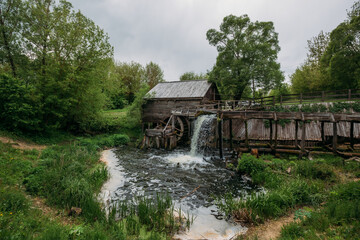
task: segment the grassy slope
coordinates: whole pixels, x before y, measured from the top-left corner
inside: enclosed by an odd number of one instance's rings
[[[357,180],[360,175],[360,163],[355,161],[346,162],[343,166],[343,159],[329,155],[318,156],[312,161],[306,159],[298,160],[294,156],[283,159],[278,159],[271,156],[265,156],[260,160],[245,154],[239,162],[237,172],[251,176],[255,184],[264,186],[267,191],[263,194],[254,195],[246,199],[236,200],[229,195],[225,198],[225,202],[219,204],[223,211],[249,224],[260,224],[267,220],[277,218],[286,215],[290,211],[295,212],[295,218],[304,219],[299,225],[294,223],[284,228],[281,239],[320,239],[313,236],[322,236],[326,238],[337,237],[343,239],[360,239],[360,232],[356,231],[360,214],[359,210],[360,184]],[[311,207],[303,209],[304,206]]]
[[[53,144],[40,152],[36,150],[23,150],[15,149],[9,144],[0,143],[0,239],[130,239],[166,239],[168,235],[180,227],[176,222],[173,215],[168,215],[167,209],[173,205],[169,197],[161,197],[157,200],[158,205],[153,205],[154,201],[150,201],[145,199],[139,200],[141,210],[133,205],[121,205],[128,210],[121,209],[122,221],[114,221],[114,215],[108,218],[96,199],[96,195],[107,178],[107,172],[103,163],[99,161],[99,153],[101,149],[128,143],[130,138],[122,134],[96,136],[89,138],[72,137],[71,141],[59,145]],[[82,211],[80,217],[67,217],[70,207],[80,207]]]

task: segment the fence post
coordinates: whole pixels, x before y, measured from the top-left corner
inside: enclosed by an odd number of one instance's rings
[[[351,101],[351,89],[349,89],[348,92],[348,101]]]
[[[302,104],[303,96],[302,92],[301,94],[300,92],[300,104]]]
[[[282,105],[283,100],[283,96],[281,94],[280,96],[280,105]]]
[[[321,99],[322,97],[322,102],[326,101],[325,100],[325,94],[323,90],[322,92],[322,96]]]
[[[275,106],[275,96],[273,96],[273,106]]]

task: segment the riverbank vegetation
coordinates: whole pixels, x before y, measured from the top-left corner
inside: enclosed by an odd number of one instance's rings
[[[249,196],[243,196],[237,199],[230,193],[218,203],[220,208],[224,213],[249,226],[261,224],[267,220],[276,218],[286,215],[291,211],[295,211],[295,218],[299,220],[284,227],[281,234],[281,239],[319,239],[315,236],[332,237],[336,236],[346,239],[356,239],[360,237],[360,233],[357,229],[360,215],[358,198],[360,189],[360,162],[353,160],[347,161],[341,158],[330,155],[315,155],[312,160],[306,159],[297,160],[295,156],[287,156],[283,158],[278,158],[268,155],[263,156],[259,159],[251,155],[244,154],[239,161],[236,170],[237,174],[250,176],[254,185],[262,186],[265,190],[255,192]]]
[[[106,214],[105,206],[101,205],[97,197],[101,187],[108,178],[108,174],[105,164],[99,161],[99,150],[129,143],[129,137],[122,134],[100,136],[93,138],[80,138],[64,145],[52,145],[41,151],[15,149],[9,144],[0,143],[0,239],[132,239],[165,239],[186,224],[186,220],[175,216],[171,198],[167,195],[158,195],[151,198],[138,197],[135,202],[121,202],[110,210],[110,215]]]

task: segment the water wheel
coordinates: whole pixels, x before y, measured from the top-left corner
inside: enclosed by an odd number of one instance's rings
[[[179,141],[185,136],[183,135],[187,135],[188,127],[187,121],[186,120],[184,124],[184,120],[180,117],[176,117],[175,126],[175,133],[177,137],[177,141]],[[160,123],[160,127],[164,128],[170,119],[171,118],[168,118],[166,119]],[[171,121],[168,125],[168,128],[171,128]]]

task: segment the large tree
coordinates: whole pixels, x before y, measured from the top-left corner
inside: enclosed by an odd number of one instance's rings
[[[0,49],[1,60],[2,72],[9,73],[16,77],[18,81],[7,81],[8,77],[2,77],[3,81],[7,80],[6,87],[10,84],[25,84],[25,89],[21,86],[15,88],[23,91],[32,90],[28,95],[35,99],[40,110],[36,116],[44,128],[79,128],[96,118],[105,105],[106,99],[104,88],[104,80],[108,78],[109,68],[112,61],[113,49],[109,42],[107,34],[79,11],[74,11],[71,4],[64,0],[26,0],[22,1],[11,0],[0,3],[1,11],[0,30],[2,34]],[[11,66],[11,71],[7,70],[7,66]]]
[[[360,85],[360,20],[359,1],[353,5],[352,11],[349,12],[347,20],[340,24],[331,32],[329,45],[323,55],[321,63],[323,68],[324,68],[330,79],[329,85],[331,89],[345,89],[358,88]]]
[[[217,48],[218,54],[215,65],[210,74],[210,81],[216,83],[222,96],[226,98],[231,98],[240,99],[245,88],[251,84],[254,96],[257,88],[262,88],[267,91],[283,81],[283,75],[280,69],[280,64],[276,62],[278,53],[280,50],[278,43],[278,34],[276,33],[272,22],[251,22],[247,15],[239,16],[230,15],[224,18],[219,31],[212,29],[208,30],[207,37],[209,43]]]
[[[299,67],[296,70],[290,77],[291,83],[291,88],[294,93],[302,93],[307,92],[318,91],[328,89],[329,81],[327,76],[324,72],[321,66],[321,61],[322,57],[328,46],[330,38],[328,33],[321,31],[318,35],[309,40],[307,48],[308,50],[307,58],[303,64]]]
[[[165,81],[163,72],[158,64],[151,62],[147,64],[145,68],[145,81],[149,86],[150,90],[151,89],[159,83]]]

